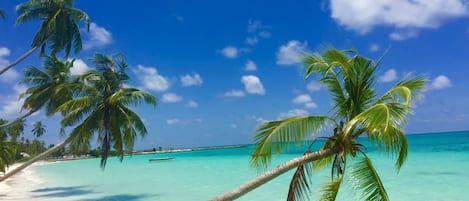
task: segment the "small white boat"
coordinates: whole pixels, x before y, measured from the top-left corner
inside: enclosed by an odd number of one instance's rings
[[[152,161],[162,161],[175,159],[172,157],[162,157],[160,158],[151,158],[149,159],[150,163]]]

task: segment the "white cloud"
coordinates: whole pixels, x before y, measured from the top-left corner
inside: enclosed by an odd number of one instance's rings
[[[183,87],[184,86],[186,87],[191,86],[198,86],[202,85],[203,81],[201,77],[198,73],[196,73],[192,75],[192,76],[188,74],[180,77],[180,79]]]
[[[392,69],[391,69],[387,71],[384,74],[378,78],[378,81],[381,82],[391,82],[397,79],[397,74],[396,70]]]
[[[2,57],[9,56],[11,52],[10,52],[9,48],[5,47],[0,47],[0,57]]]
[[[265,90],[260,80],[257,76],[252,75],[248,75],[246,76],[242,76],[241,81],[244,84],[246,92],[250,94],[256,94],[263,95],[265,94]]]
[[[291,40],[285,45],[280,46],[276,55],[277,59],[276,63],[280,65],[288,65],[300,63],[301,61],[302,56],[306,50],[307,44],[306,42],[302,43],[296,40]]]
[[[162,91],[166,91],[170,86],[168,79],[159,74],[158,73],[157,69],[153,67],[146,67],[142,65],[138,65],[136,70],[134,70],[134,72],[137,76],[137,77],[144,86],[145,88],[150,90],[162,92]]]
[[[198,103],[196,101],[190,100],[185,106],[189,108],[197,108],[198,107]]]
[[[249,20],[248,23],[248,27],[247,31],[250,33],[251,33],[258,32],[256,31],[267,29],[271,27],[268,26],[263,24],[263,22],[259,20]]]
[[[70,73],[73,75],[78,75],[83,73],[91,69],[84,61],[80,59],[76,59],[73,64],[73,67],[70,69]]]
[[[260,31],[258,35],[262,38],[266,39],[270,38],[272,34],[270,33],[272,32],[266,31]]]
[[[412,38],[414,38],[418,36],[418,32],[415,30],[409,30],[403,31],[405,30],[399,30],[401,31],[396,31],[390,34],[389,35],[390,39],[397,41],[401,41],[406,40]]]
[[[239,90],[230,90],[232,91],[225,92],[223,96],[226,97],[244,97],[245,95],[243,91]]]
[[[245,68],[243,68],[247,71],[255,71],[257,70],[257,66],[252,60],[248,60],[246,63]]]
[[[166,123],[170,125],[176,124],[180,122],[180,120],[176,118],[172,118],[174,119],[168,119],[167,118]]]
[[[173,103],[180,102],[182,99],[182,97],[177,95],[178,94],[170,93],[167,93],[163,94],[163,96],[162,101],[166,103]]]
[[[0,76],[0,82],[9,83],[16,82],[19,77],[20,77],[20,73],[19,73],[14,69],[10,69]],[[0,69],[2,69],[9,64],[10,64],[10,61],[6,58],[5,57],[9,56],[11,52],[10,51],[7,47],[0,47]]]
[[[428,88],[428,90],[439,90],[451,87],[452,85],[451,81],[447,76],[443,75],[440,75],[433,79]]]
[[[237,57],[239,53],[239,52],[238,48],[237,48],[233,46],[228,46],[226,47],[221,50],[221,54],[222,54],[226,57],[232,59]]]
[[[295,98],[294,98],[292,102],[296,104],[304,104],[312,101],[312,98],[307,94],[303,94],[299,95]]]
[[[295,104],[302,104],[306,108],[312,109],[313,108],[317,108],[317,104],[313,102],[313,101],[310,95],[306,94],[300,94],[291,101]]]
[[[1,104],[0,111],[0,117],[9,119],[11,120],[20,116],[24,111],[22,111],[22,106],[24,102],[24,98],[19,100],[18,99],[19,94],[23,93],[27,88],[25,86],[19,85],[15,85],[13,86],[14,94],[8,95],[7,96],[1,95],[0,98],[0,106]]]
[[[89,49],[102,47],[108,45],[112,43],[112,35],[109,31],[104,28],[99,26],[95,23],[90,23],[90,26],[89,33],[85,33],[90,37],[87,41],[85,41],[83,45],[83,49],[87,50]]]
[[[258,43],[258,38],[255,36],[251,36],[253,37],[247,37],[245,41],[246,44],[250,45],[254,45]]]
[[[237,128],[239,126],[236,124],[231,124],[230,127],[233,128]]]
[[[369,50],[371,52],[376,52],[380,50],[380,46],[378,44],[374,43],[370,45]]]
[[[406,28],[437,28],[445,21],[454,18],[466,16],[469,14],[467,1],[463,0],[375,0],[357,0],[353,1],[347,0],[330,0],[331,17],[339,23],[347,28],[363,34],[369,32],[374,26],[391,26],[399,29]]]
[[[320,82],[316,81],[311,81],[311,82],[306,85],[308,86],[306,86],[309,91],[312,92],[321,90],[323,87],[323,86]]]
[[[307,111],[303,109],[293,109],[286,112],[282,113],[281,112],[278,116],[278,119],[282,119],[296,116],[304,116],[309,114],[308,111]]]

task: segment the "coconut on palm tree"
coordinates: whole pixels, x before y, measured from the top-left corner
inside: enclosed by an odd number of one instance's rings
[[[389,153],[396,158],[396,167],[398,171],[405,162],[407,154],[407,143],[405,134],[401,127],[406,121],[408,116],[412,111],[413,102],[424,88],[426,81],[424,77],[408,77],[398,82],[389,90],[380,96],[376,93],[375,82],[375,73],[380,61],[376,62],[359,55],[352,51],[342,51],[335,49],[328,49],[321,55],[316,54],[306,56],[304,60],[306,67],[306,78],[316,75],[321,83],[328,89],[332,97],[333,105],[330,115],[320,116],[298,116],[280,120],[268,122],[258,127],[254,139],[256,147],[252,155],[252,164],[257,167],[266,167],[270,162],[273,155],[283,152],[293,143],[297,145],[316,138],[326,128],[331,128],[324,143],[319,150],[311,150],[310,146],[302,156],[291,160],[228,192],[211,200],[232,200],[237,198],[291,169],[296,169],[290,184],[287,200],[301,200],[309,196],[309,172],[328,167],[331,167],[331,181],[322,186],[320,200],[335,200],[345,175],[349,173],[351,181],[356,184],[364,200],[389,200],[383,184],[367,153],[364,145],[360,144],[356,139],[360,136],[366,136],[380,151]],[[359,161],[355,163],[349,161]]]
[[[77,53],[82,49],[82,41],[80,33],[79,24],[81,22],[85,23],[86,30],[89,30],[89,17],[84,11],[74,8],[74,4],[73,0],[30,0],[17,6],[16,10],[19,16],[16,21],[16,25],[20,25],[26,22],[39,19],[41,22],[40,27],[33,40],[31,45],[31,49],[16,60],[0,70],[0,75],[19,63],[31,54],[38,48],[40,48],[40,55],[45,55],[45,50],[46,46],[50,46],[52,56],[64,49],[66,58],[70,54],[72,47],[75,53]]]
[[[33,125],[33,129],[31,131],[35,136],[35,137],[39,138],[40,137],[46,132],[45,125],[43,125],[41,121],[36,121]]]
[[[92,60],[97,69],[89,71],[80,76],[81,83],[79,95],[75,98],[66,102],[57,109],[66,114],[60,123],[64,126],[77,126],[69,133],[72,140],[70,144],[70,149],[75,151],[88,150],[92,138],[97,134],[97,139],[101,146],[101,167],[105,167],[109,151],[114,148],[122,160],[125,152],[131,152],[133,148],[135,138],[139,135],[143,137],[147,132],[143,122],[137,114],[128,106],[134,106],[142,102],[156,106],[156,98],[150,94],[135,88],[127,87],[125,85],[129,78],[125,71],[128,66],[121,56],[113,58],[102,54],[97,53]]]

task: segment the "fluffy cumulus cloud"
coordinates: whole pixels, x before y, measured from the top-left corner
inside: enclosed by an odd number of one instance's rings
[[[380,82],[391,82],[397,79],[398,78],[396,70],[392,69],[391,69],[387,71],[382,75],[378,78],[379,83]]]
[[[182,84],[182,86],[188,87],[189,86],[198,86],[202,85],[203,81],[201,77],[198,73],[193,73],[195,74],[191,75],[188,74],[180,77],[180,80]]]
[[[310,114],[308,113],[309,112],[303,109],[294,109],[290,110],[286,112],[281,113],[278,115],[278,119],[282,119],[296,116],[302,116]]]
[[[306,86],[309,91],[312,92],[321,90],[323,87],[323,85],[318,81],[311,81],[311,82],[306,85],[308,86]]]
[[[446,76],[444,75],[440,75],[433,79],[428,88],[428,90],[439,90],[449,88],[452,86],[451,80]]]
[[[18,99],[19,94],[23,93],[26,89],[26,87],[21,85],[14,85],[13,87],[14,93],[10,95],[3,95],[5,94],[0,95],[0,116],[5,119],[10,120],[17,118],[23,112],[22,107],[24,100],[24,98],[19,100]]]
[[[239,49],[233,46],[228,46],[226,47],[221,50],[221,54],[228,58],[232,59],[237,57],[240,51],[239,50]]]
[[[170,125],[176,124],[180,122],[180,120],[176,118],[172,118],[174,119],[168,119],[167,118],[166,123]]]
[[[90,23],[90,26],[89,33],[87,33],[88,39],[84,41],[83,48],[86,50],[94,48],[99,48],[108,45],[112,43],[112,35],[109,31],[102,27],[101,27],[95,23]]]
[[[330,0],[331,17],[341,25],[349,29],[363,34],[369,32],[374,26],[390,26],[399,29],[437,28],[445,21],[451,19],[469,15],[468,5],[466,0],[395,0],[357,0],[353,1],[347,0]]]
[[[162,101],[165,103],[173,103],[180,102],[182,99],[182,97],[174,93],[167,93],[163,94],[163,96]]]
[[[70,73],[73,75],[78,75],[83,73],[91,69],[82,59],[76,59],[73,64],[73,66],[70,70]]]
[[[153,67],[146,67],[142,65],[138,65],[134,72],[137,76],[140,81],[146,89],[160,92],[165,91],[170,87],[170,83],[168,79],[158,73],[157,69]]]
[[[19,79],[20,75],[15,69],[12,68],[10,69],[0,76],[0,82],[9,83],[11,83],[16,81]],[[9,48],[5,47],[0,47],[0,69],[2,69],[11,62],[7,58],[5,58],[9,56],[11,52],[10,52]]]
[[[185,106],[189,108],[197,108],[198,107],[198,103],[196,101],[190,100]]]
[[[313,101],[310,95],[306,94],[301,94],[294,98],[292,102],[295,104],[299,104],[304,105],[305,108],[317,108],[317,104],[313,102]]]
[[[296,40],[292,40],[287,43],[287,44],[280,46],[276,55],[277,61],[275,62],[279,65],[287,65],[296,64],[300,62],[301,62],[301,58],[307,49],[307,44],[306,42],[302,43]]]
[[[247,71],[256,71],[257,69],[257,65],[253,62],[255,61],[249,60],[248,60],[245,65],[245,68],[243,68]]]
[[[250,94],[256,94],[263,95],[265,94],[265,90],[260,80],[257,76],[251,75],[245,75],[247,76],[242,76],[241,81],[244,84],[246,92]]]
[[[243,91],[239,90],[233,90],[225,92],[223,96],[226,97],[244,97],[245,95],[245,93]]]
[[[399,30],[389,34],[390,39],[397,41],[401,41],[406,40],[412,38],[414,38],[418,36],[418,32],[415,30]]]

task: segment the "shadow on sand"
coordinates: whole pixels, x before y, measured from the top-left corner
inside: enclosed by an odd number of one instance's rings
[[[92,190],[88,188],[90,187],[86,186],[72,186],[68,187],[61,187],[47,188],[37,189],[30,192],[37,193],[39,194],[35,196],[33,197],[67,197],[81,195],[85,194],[96,193]]]

